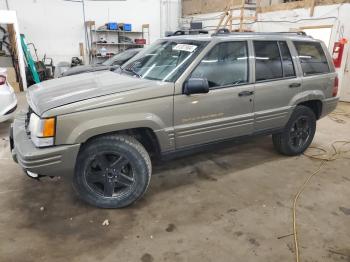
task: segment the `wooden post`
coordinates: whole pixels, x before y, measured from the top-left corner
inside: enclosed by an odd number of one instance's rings
[[[229,16],[230,14],[229,21],[229,31],[232,32],[233,16],[233,0],[229,1],[229,7],[228,5],[229,11]]]
[[[260,12],[260,6],[261,0],[256,0],[256,6],[255,15],[255,19],[253,20],[257,21],[258,17],[258,13]]]
[[[82,58],[84,65],[85,63],[85,59],[84,50],[84,46],[82,42],[80,42],[79,45],[79,53]]]
[[[224,24],[224,28],[226,28],[230,22],[231,26],[232,24],[232,17],[230,13],[231,12],[227,12],[227,16]]]
[[[216,31],[218,31],[224,22],[224,28],[226,28],[228,24],[229,24],[229,32],[230,31],[232,31],[232,10],[231,5],[232,7],[232,1],[234,0],[227,0],[227,5],[225,9],[223,14],[222,15],[216,28]],[[224,19],[226,18],[226,20]],[[225,23],[224,21],[225,20]]]
[[[230,9],[230,13],[229,26],[229,31],[232,32],[233,17],[233,11],[234,10]]]
[[[240,21],[239,32],[243,32],[243,28],[244,12],[245,0],[242,0],[241,6],[240,9]]]
[[[314,14],[314,11],[316,3],[316,0],[311,0],[310,14],[311,18]]]
[[[216,28],[216,30],[217,32],[220,28],[222,23],[226,16],[226,10],[222,15],[218,24]]]

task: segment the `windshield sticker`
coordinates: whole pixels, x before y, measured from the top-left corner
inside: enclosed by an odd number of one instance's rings
[[[172,49],[178,51],[193,52],[195,49],[196,51],[197,46],[196,45],[184,44],[178,44]]]

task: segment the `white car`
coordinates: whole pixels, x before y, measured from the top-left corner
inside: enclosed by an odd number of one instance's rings
[[[5,68],[1,68],[0,66],[0,122],[3,122],[7,120],[12,118],[17,107],[17,99],[13,89],[10,85],[7,80],[7,69]]]

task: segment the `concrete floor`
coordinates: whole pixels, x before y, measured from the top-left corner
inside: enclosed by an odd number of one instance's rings
[[[270,137],[259,137],[242,144],[175,160],[156,165],[150,187],[144,198],[131,207],[120,210],[102,210],[87,205],[79,200],[72,191],[70,178],[43,179],[40,183],[25,177],[20,169],[10,158],[7,136],[8,123],[2,123],[0,130],[0,261],[140,261],[144,262],[159,261],[245,261],[294,261],[293,236],[278,237],[292,233],[292,199],[298,188],[307,176],[317,169],[320,163],[304,156],[294,157],[284,157],[274,151]],[[350,160],[338,160],[327,164],[311,182],[302,196],[298,208],[298,222],[302,261],[350,261]],[[328,146],[334,140],[350,139],[350,119],[345,123],[336,123],[327,117],[319,121],[316,137],[313,144],[317,146]],[[341,109],[350,112],[350,104],[340,104]],[[105,219],[109,220],[109,226],[101,226]],[[24,99],[20,97],[22,107]]]

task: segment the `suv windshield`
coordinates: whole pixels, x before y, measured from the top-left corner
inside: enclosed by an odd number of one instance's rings
[[[133,58],[122,67],[123,71],[128,74],[135,75],[141,78],[170,82],[174,82],[182,74],[185,69],[195,58],[206,45],[209,42],[203,41],[199,41],[179,39],[171,39],[167,40],[159,40]]]

